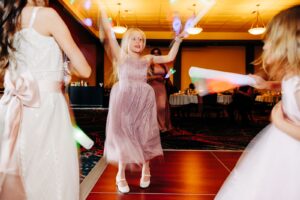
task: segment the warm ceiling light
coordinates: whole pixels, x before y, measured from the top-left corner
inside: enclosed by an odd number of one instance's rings
[[[118,34],[122,34],[126,32],[127,31],[127,27],[123,26],[120,25],[121,12],[121,8],[120,7],[121,7],[121,3],[116,4],[119,6],[119,9],[116,19],[116,26],[113,26],[112,28],[114,32]]]
[[[203,29],[199,27],[191,27],[187,29],[187,33],[191,35],[195,35],[201,33]]]
[[[257,10],[252,13],[256,13],[256,18],[251,27],[248,31],[250,34],[255,35],[259,35],[264,33],[266,29],[262,19],[259,13],[259,9],[258,9],[260,5],[259,4],[255,5],[257,6]]]
[[[195,35],[200,33],[204,30],[200,27],[197,27],[197,24],[195,27],[192,25],[190,24],[192,24],[194,20],[196,15],[195,14],[195,10],[196,4],[191,5],[194,7],[193,10],[193,16],[189,19],[188,20],[186,23],[186,32],[191,35]]]
[[[111,28],[113,29],[113,31],[118,34],[122,34],[126,32],[127,30],[127,28],[123,26],[115,26]]]
[[[259,35],[264,33],[266,29],[265,27],[255,27],[257,28],[252,28],[248,30],[249,33],[253,35]]]

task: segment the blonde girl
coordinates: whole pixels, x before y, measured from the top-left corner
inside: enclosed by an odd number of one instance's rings
[[[300,193],[299,189],[300,181],[300,156],[300,147],[299,134],[295,130],[300,124],[300,5],[297,5],[281,12],[274,17],[268,25],[264,41],[263,54],[263,66],[273,80],[277,81],[281,81],[282,93],[282,110],[284,114],[290,121],[290,126],[287,121],[283,121],[284,124],[278,126],[278,119],[283,119],[282,114],[276,105],[272,114],[275,124],[270,124],[254,138],[245,151],[238,163],[225,182],[215,198],[217,200],[281,200],[283,199],[296,200],[300,199]],[[273,85],[257,77],[257,87],[264,88]]]
[[[173,61],[178,51],[181,40],[181,35],[176,38],[168,55],[159,56],[147,55],[141,55],[146,45],[146,38],[144,32],[137,28],[130,28],[124,35],[122,39],[121,46],[119,46],[113,34],[104,8],[100,4],[101,22],[101,26],[104,36],[104,43],[106,47],[106,51],[110,56],[115,64],[114,69],[115,80],[119,80],[114,85],[110,93],[109,111],[107,119],[106,138],[104,150],[104,154],[108,162],[118,164],[118,171],[116,177],[116,184],[119,191],[125,193],[130,191],[125,175],[125,171],[127,164],[137,164],[142,166],[142,172],[140,182],[140,188],[148,188],[150,184],[150,171],[149,162],[152,158],[163,155],[160,139],[156,110],[155,95],[154,91],[151,86],[147,84],[147,69],[151,63],[167,63]]]

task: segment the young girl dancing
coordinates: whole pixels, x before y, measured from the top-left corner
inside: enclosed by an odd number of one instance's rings
[[[149,162],[152,158],[163,155],[160,139],[157,117],[155,94],[151,86],[147,84],[147,70],[149,65],[153,63],[166,63],[174,60],[181,42],[181,35],[175,38],[175,41],[168,55],[162,56],[146,55],[142,57],[142,52],[145,47],[146,41],[144,32],[137,28],[130,28],[124,35],[122,39],[121,47],[118,45],[117,40],[113,37],[111,28],[105,10],[102,5],[99,5],[101,16],[101,25],[104,31],[105,37],[109,48],[106,48],[107,53],[111,55],[111,57],[115,63],[114,73],[119,81],[114,84],[110,94],[109,111],[107,119],[106,136],[104,151],[106,158],[109,163],[118,163],[118,171],[116,177],[116,184],[120,192],[125,193],[129,192],[129,187],[126,181],[125,174],[126,165],[133,163],[142,165],[142,173],[140,181],[140,187],[147,188],[150,184],[150,171]]]
[[[72,133],[72,126],[66,100],[62,91],[64,72],[61,48],[70,59],[71,71],[82,77],[88,78],[92,70],[77,46],[74,42],[68,29],[60,17],[52,8],[38,7],[46,3],[42,0],[37,1],[31,0],[0,1],[1,25],[0,46],[0,72],[5,72],[4,84],[5,88],[4,94],[0,101],[0,200],[21,200],[25,199],[34,200],[79,200],[79,170],[76,145]]]
[[[285,199],[292,200],[296,200],[300,199],[300,193],[299,189],[300,181],[300,160],[299,156],[300,150],[299,134],[286,123],[277,127],[279,115],[273,113],[274,119],[276,123],[268,126],[257,136],[254,139],[247,148],[236,166],[220,190],[215,199],[218,200],[280,200]],[[282,11],[272,19],[267,28],[263,56],[263,65],[270,77],[276,80],[282,80],[282,110],[287,117],[296,125],[300,126],[300,5]],[[277,113],[279,109],[275,107],[273,112]],[[257,80],[264,85],[267,85],[262,80]]]

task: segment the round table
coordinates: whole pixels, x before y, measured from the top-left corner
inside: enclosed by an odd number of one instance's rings
[[[170,105],[176,106],[181,105],[185,105],[193,103],[194,104],[198,104],[199,100],[198,102],[198,95],[193,95],[177,94],[172,94],[171,96],[170,94],[169,101]]]
[[[230,95],[218,94],[217,99],[217,103],[221,104],[226,105],[230,104],[232,101],[232,95]]]

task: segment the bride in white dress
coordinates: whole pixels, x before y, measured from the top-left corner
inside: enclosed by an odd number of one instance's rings
[[[217,200],[300,200],[300,192],[299,188],[300,184],[300,132],[291,132],[287,129],[283,128],[279,129],[274,124],[270,124],[256,136],[247,148],[236,166],[227,179],[215,198]],[[268,25],[265,40],[264,51],[262,59],[263,65],[270,77],[276,80],[282,80],[282,110],[294,126],[300,126],[300,5],[298,5],[283,11],[276,15]],[[260,87],[267,87],[269,83],[256,77]]]
[[[0,11],[3,15],[1,25],[0,72],[5,72],[4,84],[5,90],[0,102],[0,200],[18,200],[22,199],[37,200],[79,200],[79,170],[76,145],[72,133],[72,126],[66,100],[62,91],[63,79],[63,68],[62,49],[70,59],[70,70],[76,75],[86,78],[90,76],[91,69],[80,50],[74,42],[66,25],[53,9],[44,7],[39,7],[31,0],[16,0],[0,2]],[[45,1],[37,1],[43,4]]]

